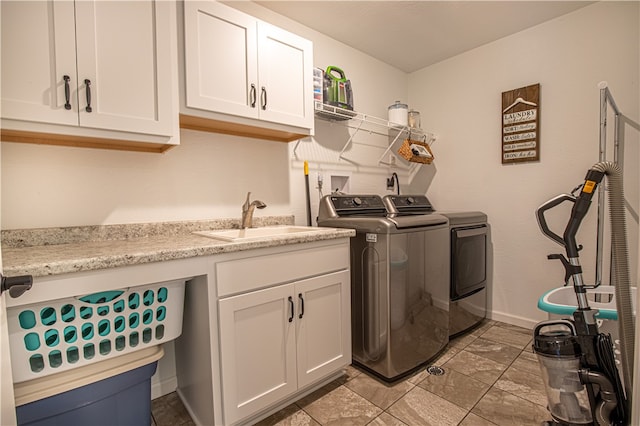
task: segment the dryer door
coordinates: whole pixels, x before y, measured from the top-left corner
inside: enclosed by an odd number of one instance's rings
[[[451,231],[451,300],[457,300],[478,291],[486,286],[487,276],[487,225],[482,225],[453,228]]]

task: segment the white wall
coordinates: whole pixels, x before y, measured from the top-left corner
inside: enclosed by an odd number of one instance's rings
[[[265,215],[290,214],[288,153],[286,144],[182,130],[181,145],[162,154],[155,154],[3,143],[2,192],[2,229],[183,220],[238,217],[247,192],[252,190],[252,196],[267,202],[268,208],[260,212]]]
[[[323,176],[323,194],[326,195],[335,189],[330,186],[330,176],[345,176],[349,178],[349,193],[376,193],[382,195],[393,192],[386,189],[385,180],[394,170],[400,177],[401,186],[408,184],[408,170],[378,165],[378,160],[388,145],[388,138],[367,132],[377,128],[364,126],[361,132],[316,118],[315,137],[302,140],[298,146],[291,144],[291,209],[298,223],[304,224],[306,220],[304,175],[302,167],[305,160],[309,161],[312,219],[315,225],[319,195],[316,189],[318,173]],[[331,65],[340,67],[351,81],[354,95],[354,109],[361,113],[386,120],[388,115],[387,107],[397,100],[407,101],[407,74],[324,35],[251,2],[230,1],[226,4],[312,40],[314,44],[314,66],[324,69]],[[339,159],[338,154],[343,148],[351,135],[355,135],[352,142],[347,148],[343,159]]]
[[[336,164],[331,153],[329,162],[323,160],[327,153],[344,144],[348,138],[347,129],[319,121],[314,142],[310,139],[301,142],[298,152],[304,157],[298,161],[290,155],[295,143],[290,144],[182,130],[181,145],[161,155],[153,154],[2,143],[2,229],[145,222],[238,217],[247,192],[266,203],[268,208],[256,212],[256,216],[295,214],[297,223],[305,223],[306,217],[304,184],[302,161],[309,160],[311,173],[311,189],[315,188],[318,170],[328,179],[335,169],[340,169],[340,175],[352,175],[351,190],[356,191],[385,193],[384,179],[388,174],[386,170],[375,169],[364,172],[348,163]],[[233,5],[243,6],[256,16],[297,33],[314,41],[314,65],[324,68],[330,65],[339,65],[353,82],[356,107],[366,113],[386,117],[387,107],[396,99],[407,99],[407,74],[347,46],[251,3]],[[311,196],[314,202],[312,218],[316,218],[318,197],[316,192]],[[373,150],[366,155],[377,155],[381,150]]]
[[[428,192],[436,209],[483,210],[488,214],[492,232],[493,252],[493,287],[490,295],[494,318],[530,326],[545,315],[535,307],[537,300],[545,291],[561,285],[564,274],[560,261],[547,261],[546,254],[563,252],[563,248],[542,235],[533,216],[537,207],[557,194],[569,192],[584,179],[586,171],[598,160],[599,122],[599,81],[607,80],[619,108],[628,116],[638,121],[640,107],[638,94],[639,72],[639,15],[637,2],[603,2],[592,5],[416,72],[409,76],[409,101],[422,112],[422,122],[441,136],[434,146],[437,170]],[[501,92],[536,83],[541,85],[540,106],[540,162],[501,165]],[[627,127],[627,170],[633,178],[625,180],[627,198],[638,211],[638,132]],[[595,244],[590,239],[594,234],[595,204],[589,218],[578,235],[580,243],[585,244],[581,259],[586,279],[593,281]],[[562,234],[568,216],[550,212],[550,221],[557,233]],[[630,223],[632,263],[637,263],[637,223]],[[611,136],[607,144],[614,145]]]
[[[535,223],[534,211],[544,200],[575,187],[598,157],[598,81],[607,80],[622,112],[639,122],[639,14],[637,2],[601,2],[408,75],[400,71],[252,3],[234,2],[233,6],[313,40],[315,66],[339,65],[353,82],[356,110],[378,117],[387,117],[387,106],[401,99],[422,113],[422,127],[439,135],[434,147],[435,165],[421,167],[415,176],[405,170],[376,166],[380,148],[357,145],[363,143],[384,147],[386,139],[359,132],[353,146],[347,148],[347,157],[356,162],[337,160],[337,154],[353,131],[316,119],[316,137],[302,140],[294,154],[295,145],[182,130],[181,145],[162,155],[7,143],[1,143],[1,229],[8,229],[238,217],[247,191],[269,205],[255,215],[295,214],[298,223],[305,222],[305,202],[302,160],[310,160],[311,188],[315,187],[318,172],[324,176],[324,194],[328,193],[330,175],[350,175],[352,192],[386,194],[384,180],[392,170],[399,173],[403,192],[426,192],[438,209],[483,210],[489,214],[493,246],[493,287],[490,295],[494,318],[528,326],[545,316],[534,306],[541,293],[559,285],[564,274],[558,262],[546,261],[546,255],[562,249],[542,236]],[[541,162],[504,166],[500,162],[500,120],[501,92],[536,83],[541,83]],[[625,180],[628,200],[638,210],[638,139],[636,131],[627,127],[628,148],[626,173],[637,177]],[[580,234],[586,247],[581,256],[586,270],[591,273],[594,248],[587,236],[593,235],[593,219]],[[637,226],[632,223],[630,247],[637,247]],[[317,193],[312,193],[313,216],[317,213]],[[551,221],[563,225],[564,216]],[[160,375],[172,376],[172,368]]]
[[[559,284],[562,276],[561,265],[546,260],[546,255],[561,248],[542,236],[533,218],[535,208],[552,196],[570,190],[582,179],[587,168],[597,160],[598,116],[598,81],[608,80],[620,108],[631,117],[638,118],[638,22],[637,3],[598,3],[542,25],[485,46],[407,76],[400,71],[252,3],[236,2],[234,6],[313,40],[315,66],[339,65],[353,82],[356,110],[379,117],[386,118],[387,106],[399,98],[422,112],[423,127],[438,134],[435,165],[422,167],[407,189],[408,172],[398,169],[403,191],[427,192],[437,208],[487,211],[493,231],[494,261],[494,287],[492,302],[495,316],[509,321],[530,323],[542,317],[534,303],[542,292]],[[351,176],[351,192],[386,194],[384,180],[393,169],[376,165],[381,149],[354,144],[346,153],[357,162],[336,161],[336,155],[352,131],[316,119],[316,138],[302,140],[294,157],[294,145],[183,130],[181,145],[161,155],[9,143],[2,143],[2,229],[238,217],[247,191],[269,205],[256,215],[295,214],[298,224],[306,221],[302,160],[310,161],[312,189],[319,170],[325,177],[325,195],[329,190],[328,178],[332,173]],[[500,165],[500,92],[541,82],[541,162],[506,166]],[[384,147],[386,140],[360,132],[354,140]],[[590,260],[593,250],[585,241],[584,264]],[[312,217],[317,213],[317,193],[313,193]],[[531,55],[518,54],[527,45]]]

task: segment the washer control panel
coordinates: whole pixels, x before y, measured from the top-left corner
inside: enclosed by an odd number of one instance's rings
[[[384,203],[381,197],[377,195],[336,195],[325,196],[321,202],[319,218],[330,217],[354,216],[356,215],[380,217],[386,217],[387,211]],[[328,203],[330,207],[326,204],[322,203]]]
[[[385,203],[390,212],[398,213],[407,212],[418,212],[425,213],[435,211],[426,196],[422,195],[388,195],[383,198]]]
[[[336,210],[349,209],[385,209],[384,204],[380,196],[374,195],[366,195],[354,196],[348,195],[350,196],[331,196],[331,200]]]

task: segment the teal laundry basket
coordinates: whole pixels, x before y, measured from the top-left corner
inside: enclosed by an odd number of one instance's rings
[[[615,297],[615,287],[611,286],[599,286],[599,287],[586,290],[590,307],[599,310],[597,316],[599,329],[601,333],[610,333],[614,341],[619,339],[618,326],[617,324],[618,316]],[[538,308],[548,313],[549,319],[572,318],[572,314],[577,308],[577,301],[573,286],[566,286],[553,289],[547,292],[540,297],[538,301]],[[631,291],[634,314],[636,309],[635,305],[637,288],[632,287]]]
[[[176,280],[140,286],[136,286],[12,307],[7,309],[12,368],[14,384],[70,370],[161,344],[177,338],[181,334],[184,303],[185,280]]]
[[[620,350],[620,342],[618,326],[618,315],[615,297],[615,286],[600,286],[596,288],[587,289],[587,298],[591,308],[598,309],[597,320],[599,333],[610,334],[613,342],[616,367],[622,374],[622,365],[619,358]],[[568,318],[572,319],[572,314],[577,308],[577,300],[573,286],[567,286],[550,290],[541,296],[538,301],[538,308],[548,313],[549,319],[559,319]],[[634,316],[636,311],[637,287],[631,287],[631,294]]]

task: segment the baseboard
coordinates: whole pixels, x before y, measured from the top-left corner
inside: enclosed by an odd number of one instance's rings
[[[151,387],[151,400],[161,397],[177,390],[177,376],[172,376],[158,381],[152,380]]]
[[[493,311],[491,312],[487,312],[487,317],[491,319],[509,324],[518,326],[526,328],[532,330],[535,326],[541,320],[535,320],[515,315]]]
[[[187,412],[191,418],[195,425],[203,425],[204,423],[200,421],[195,412],[191,407],[189,404],[187,399],[183,397],[181,390],[181,389],[177,388],[176,392]]]

